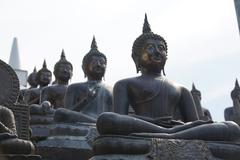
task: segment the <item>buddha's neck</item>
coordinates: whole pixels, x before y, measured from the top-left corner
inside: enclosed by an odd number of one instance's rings
[[[39,88],[42,88],[48,86],[48,84],[40,84]]]
[[[93,81],[101,83],[100,82],[102,81],[102,77],[100,78],[93,77],[89,76],[87,76],[87,78],[89,82]]]
[[[142,75],[155,76],[160,76],[158,77],[162,76],[161,71],[160,72],[156,72],[147,70],[142,69],[144,70],[141,70]]]
[[[102,80],[100,79],[101,80],[97,79],[89,79],[88,77],[88,83],[101,83]]]
[[[62,85],[68,85],[68,81],[59,80],[58,78],[57,83],[57,84]]]

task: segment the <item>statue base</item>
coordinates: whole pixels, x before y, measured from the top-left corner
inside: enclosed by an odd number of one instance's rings
[[[170,139],[150,138],[146,138],[131,136],[124,136],[109,135],[98,137],[94,142],[93,146],[93,150],[94,156],[89,160],[152,160],[207,160],[235,160],[239,159],[240,155],[240,144],[236,143],[216,142],[207,142],[199,140],[188,140]]]
[[[41,156],[37,155],[29,155],[15,154],[0,154],[0,159],[3,160],[41,160]]]
[[[81,123],[69,124],[63,123],[65,124],[52,124],[50,128],[50,126],[48,126],[48,131],[43,133],[47,133],[49,136],[44,140],[38,141],[37,145],[38,153],[39,154],[44,158],[42,159],[61,160],[70,160],[68,159],[74,160],[78,160],[80,156],[82,160],[87,160],[93,155],[92,152],[92,143],[94,139],[97,135],[97,131],[95,125],[93,124]]]

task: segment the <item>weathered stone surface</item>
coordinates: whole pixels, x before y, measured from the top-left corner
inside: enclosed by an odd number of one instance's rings
[[[41,156],[42,154],[43,159],[58,160],[85,160],[89,159],[92,155],[92,143],[95,138],[96,138],[97,134],[96,127],[92,124],[87,124],[81,123],[79,124],[58,124],[48,125],[48,130],[43,130],[47,128],[46,127],[42,129],[45,134],[49,136],[46,140],[39,141],[37,144],[38,152]]]
[[[1,154],[0,157],[1,160],[41,160],[41,156],[37,155],[30,155],[16,154]]]
[[[108,136],[106,137],[101,137],[97,139],[94,143],[94,154],[96,155],[89,160],[221,160],[218,158],[214,157],[209,149],[207,144],[203,141],[195,140],[190,140],[168,139],[161,139],[157,138],[147,139],[132,137],[122,137],[124,136],[119,137],[113,136],[112,139]],[[106,141],[109,147],[110,145],[113,149],[115,145],[118,145],[119,150],[109,150],[109,154],[101,152],[100,147],[107,147],[99,144],[104,144],[98,141],[102,139],[105,143]],[[129,144],[137,146],[148,146],[149,148],[144,150],[140,147],[138,152],[133,153],[133,151],[127,151],[123,149],[126,144]],[[120,149],[119,146],[124,147]],[[136,151],[136,148],[132,150]],[[128,149],[132,148],[132,146]]]
[[[207,142],[208,147],[214,156],[221,158],[225,160],[239,160],[240,158],[240,142]]]

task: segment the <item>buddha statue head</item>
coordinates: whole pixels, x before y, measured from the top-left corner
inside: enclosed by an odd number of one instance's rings
[[[43,64],[42,69],[40,69],[37,73],[37,79],[40,86],[41,87],[46,86],[50,83],[52,78],[52,74],[50,70],[47,69],[46,61],[44,59],[44,63]]]
[[[38,84],[37,77],[37,71],[35,66],[34,69],[32,73],[28,76],[27,82],[29,83],[31,89],[32,88],[37,88]]]
[[[201,100],[201,92],[198,90],[196,88],[193,82],[192,87],[192,88],[191,92],[194,98],[196,97],[200,98],[198,99]]]
[[[236,78],[235,85],[235,86],[231,93],[231,96],[232,100],[238,99],[240,102],[240,89],[239,84],[237,79]]]
[[[106,56],[102,53],[98,51],[97,43],[96,42],[95,37],[93,37],[93,38],[90,51],[84,56],[82,63],[82,68],[84,72],[86,78],[87,76],[88,80],[96,80],[101,81],[104,76],[106,68],[107,60]]]
[[[61,56],[59,61],[55,64],[54,69],[54,74],[56,78],[56,83],[59,83],[59,81],[64,82],[68,82],[70,78],[71,80],[73,69],[73,68],[72,64],[68,61],[66,59],[65,54],[63,49],[61,55]]]
[[[137,74],[140,70],[142,73],[147,72],[160,74],[163,69],[163,74],[165,75],[164,71],[164,67],[167,59],[167,44],[163,37],[159,35],[152,32],[149,24],[147,19],[147,15],[145,13],[145,18],[143,28],[143,32],[134,42],[132,49],[132,57],[135,63],[137,72]]]

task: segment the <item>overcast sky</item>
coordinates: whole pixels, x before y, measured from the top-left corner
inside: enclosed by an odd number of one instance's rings
[[[13,37],[18,37],[19,49],[22,69],[26,70],[31,73],[35,65],[39,70],[42,66],[43,60],[46,59],[48,68],[52,70],[55,63],[59,60],[62,48],[65,50],[66,58],[73,64],[74,70],[71,83],[86,81],[81,68],[83,56],[89,51],[93,35],[95,35],[99,50],[105,54],[108,58],[107,71],[105,77],[105,83],[112,85],[118,80],[129,77],[136,76],[135,66],[131,58],[131,50],[134,40],[141,34],[145,11],[147,13],[149,22],[153,32],[159,34],[165,38],[168,44],[168,60],[165,69],[167,77],[172,80],[184,85],[191,90],[192,81],[202,93],[202,106],[210,110],[215,121],[222,121],[224,108],[232,106],[232,101],[230,95],[231,90],[234,88],[235,79],[240,77],[240,52],[239,33],[233,0],[117,0],[22,0],[0,0],[0,58],[8,64]]]

